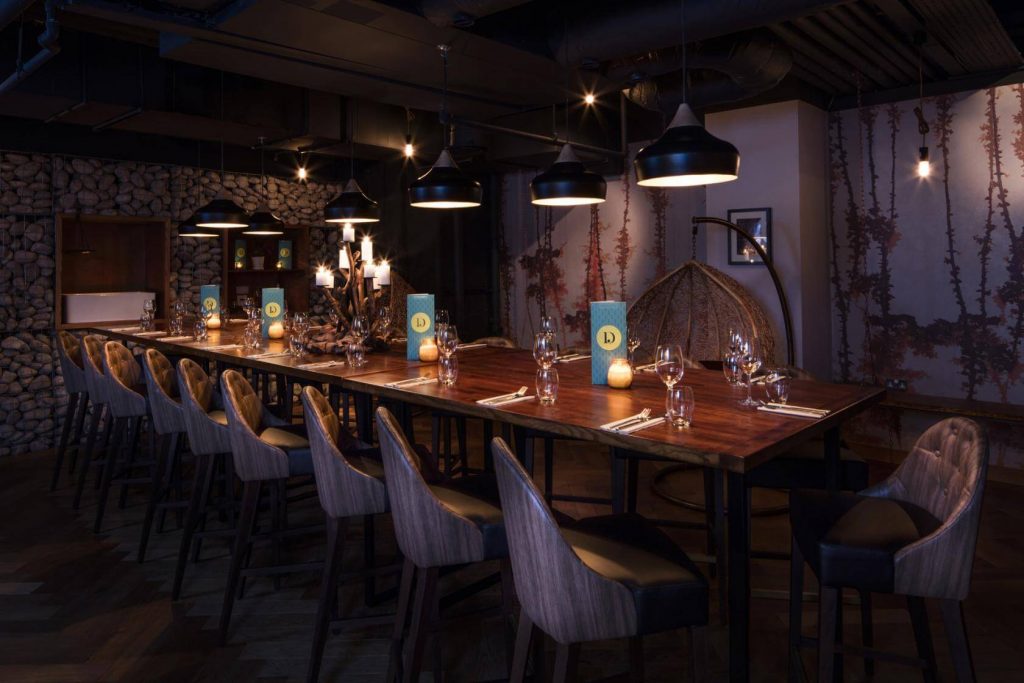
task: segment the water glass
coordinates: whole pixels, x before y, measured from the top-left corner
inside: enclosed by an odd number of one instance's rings
[[[436,342],[441,358],[449,357],[454,354],[457,349],[459,341],[457,329],[455,325],[449,324],[437,330],[436,335]]]
[[[289,351],[291,355],[297,358],[302,358],[305,350],[305,342],[304,335],[293,330],[289,337]]]
[[[766,379],[766,394],[771,402],[783,404],[787,403],[790,386],[790,378],[785,368],[780,368],[772,371]]]
[[[725,355],[722,362],[722,367],[723,373],[728,384],[733,385],[739,384],[741,375],[740,363],[738,354],[732,352]]]
[[[202,315],[197,315],[195,321],[193,331],[193,337],[196,342],[207,341],[208,331],[206,318]]]
[[[537,396],[541,405],[553,405],[557,399],[559,383],[559,378],[557,370],[552,367],[537,369],[535,386]]]
[[[362,344],[355,342],[350,342],[346,348],[346,360],[351,367],[361,367],[366,364],[365,354],[365,350]]]
[[[694,399],[692,387],[676,384],[668,390],[666,402],[667,417],[671,425],[678,429],[687,428],[691,426],[694,410]]]
[[[256,350],[260,348],[262,335],[260,329],[255,328],[251,325],[247,325],[244,331],[242,343],[245,350]]]
[[[438,362],[438,381],[442,386],[449,387],[454,386],[458,377],[459,365],[457,355],[452,354],[441,357]]]
[[[542,369],[546,369],[551,368],[557,357],[557,349],[554,335],[543,332],[539,332],[535,336],[533,348],[533,356],[538,365]]]

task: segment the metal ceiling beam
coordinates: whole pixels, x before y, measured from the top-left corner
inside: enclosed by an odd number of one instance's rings
[[[897,60],[904,65],[904,70],[916,78],[918,73],[918,48],[911,43],[912,37],[908,35],[895,34],[862,6],[858,4],[852,4],[837,9],[838,16],[853,30],[875,39],[876,48],[892,55],[892,59]],[[943,76],[927,60],[921,59],[921,67],[924,77],[929,80],[936,80]]]
[[[823,51],[827,51],[847,65],[850,71],[866,77],[882,88],[889,88],[897,86],[900,81],[848,45],[840,38],[822,26],[816,18],[797,19],[792,23],[798,30],[816,42],[818,47]]]
[[[927,35],[926,27],[920,16],[910,9],[900,0],[875,0],[876,5],[906,36],[910,37],[923,32]],[[950,76],[958,76],[966,73],[965,67],[949,49],[929,35],[928,39],[922,46],[922,51],[925,57],[939,66]]]
[[[802,53],[818,66],[832,75],[835,79],[848,85],[844,90],[858,86],[853,69],[833,58],[815,43],[804,37],[792,28],[782,25],[773,25],[768,28],[796,51]]]
[[[814,17],[822,26],[841,39],[852,48],[859,52],[862,59],[873,64],[884,73],[893,75],[893,84],[918,79],[918,70],[916,65],[907,65],[893,52],[887,49],[885,36],[875,36],[871,37],[860,34],[853,30],[854,22],[847,22],[841,21],[835,16],[827,12]]]

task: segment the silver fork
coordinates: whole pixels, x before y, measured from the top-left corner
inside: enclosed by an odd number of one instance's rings
[[[637,416],[628,419],[614,426],[613,429],[618,430],[634,425],[641,422],[645,422],[649,419],[652,412],[650,408],[645,408]]]

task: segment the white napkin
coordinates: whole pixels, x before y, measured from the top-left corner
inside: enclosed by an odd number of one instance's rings
[[[479,404],[491,407],[496,407],[526,401],[532,401],[535,397],[531,395],[518,396],[513,394],[507,394],[509,395],[493,397],[487,399],[483,399],[476,401]]]
[[[756,410],[769,413],[813,419],[819,419],[827,415],[819,412],[801,408],[796,406],[774,406],[764,405],[758,407]]]
[[[331,360],[333,361],[328,361],[309,363],[298,365],[297,367],[301,369],[311,370],[312,369],[326,368],[345,364],[341,361]]]
[[[389,383],[386,386],[390,388],[403,388],[436,381],[436,379],[432,377],[416,377]]]
[[[163,331],[147,331],[145,332],[139,332],[135,333],[135,336],[150,337],[156,337],[167,333]]]
[[[557,363],[567,363],[587,359],[591,357],[589,354],[570,354],[563,357],[558,357],[556,360]]]
[[[109,331],[116,332],[126,333],[139,331],[141,328],[138,326],[133,326],[131,327],[127,327],[109,328]]]
[[[628,424],[630,420],[638,418],[639,414],[634,416],[603,425],[600,428],[604,430],[625,434],[630,434],[657,424],[662,424],[665,420],[664,416],[651,417],[646,420]],[[628,425],[623,427],[616,426],[625,423]]]
[[[180,336],[175,336],[161,337],[157,338],[157,341],[168,342],[177,342],[189,340],[195,340],[191,335],[182,335]]]
[[[457,346],[457,350],[468,350],[487,347],[487,343],[466,343],[464,344],[460,344]]]
[[[290,352],[284,351],[286,352],[267,352],[251,355],[245,356],[246,358],[255,359],[262,359],[280,357],[291,356]]]
[[[224,344],[220,345],[215,345],[200,347],[206,350],[225,350],[237,348],[241,348],[241,344]]]

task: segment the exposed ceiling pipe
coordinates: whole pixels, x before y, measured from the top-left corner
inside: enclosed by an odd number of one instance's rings
[[[576,67],[592,65],[652,49],[657,50],[680,44],[680,0],[652,0],[647,2],[618,2],[610,11],[581,13],[570,22],[566,31],[560,26],[549,40],[551,55],[564,64]],[[848,0],[692,0],[686,4],[686,33],[689,41],[700,41],[789,20],[852,1]]]
[[[0,30],[5,28],[15,19],[21,15],[33,4],[34,0],[0,0]]]
[[[423,15],[432,23],[441,27],[448,27],[467,28],[473,25],[477,19],[484,17],[524,4],[528,0],[421,0],[420,4]]]
[[[42,49],[26,62],[19,64],[15,72],[0,84],[0,95],[11,90],[48,62],[60,52],[59,40],[59,25],[56,18],[57,0],[46,0],[45,7],[45,26],[37,41]]]

